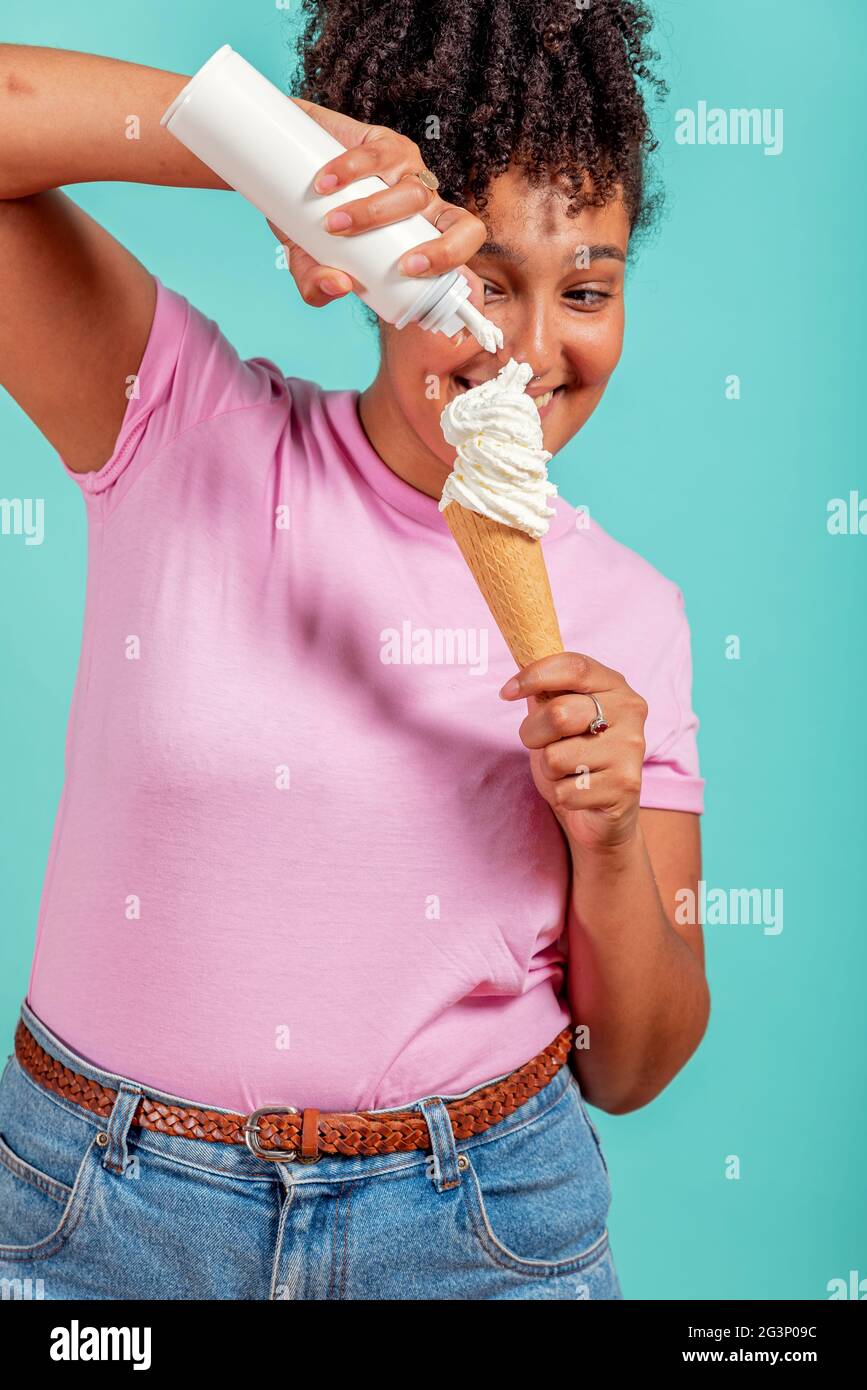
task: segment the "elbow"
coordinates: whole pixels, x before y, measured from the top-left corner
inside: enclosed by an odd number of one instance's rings
[[[702,973],[701,986],[697,991],[688,1024],[680,1029],[663,1056],[658,1048],[652,1049],[657,1063],[650,1069],[637,1068],[637,1074],[628,1086],[616,1089],[587,1087],[586,1098],[595,1107],[613,1115],[624,1115],[643,1108],[659,1096],[684,1067],[697,1050],[707,1030],[710,1016],[711,999],[707,981]]]

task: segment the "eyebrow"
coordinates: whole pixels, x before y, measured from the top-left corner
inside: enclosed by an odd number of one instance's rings
[[[527,258],[510,246],[491,240],[486,240],[476,253],[505,260],[518,265],[522,264]],[[594,244],[587,247],[589,262],[605,259],[612,259],[625,263],[625,253],[614,244]],[[564,267],[574,263],[575,252],[567,252],[563,261]],[[578,243],[576,247],[582,246],[585,244]]]

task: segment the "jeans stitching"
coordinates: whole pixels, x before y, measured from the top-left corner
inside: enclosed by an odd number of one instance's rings
[[[28,1246],[0,1245],[0,1263],[46,1259],[57,1253],[68,1241],[80,1223],[87,1209],[95,1176],[93,1158],[95,1151],[95,1139],[90,1142],[77,1171],[76,1180],[58,1226],[40,1241]]]
[[[516,1272],[535,1277],[554,1277],[558,1275],[585,1271],[593,1265],[604,1253],[609,1241],[609,1233],[607,1225],[600,1236],[579,1254],[562,1261],[548,1261],[519,1256],[507,1248],[494,1233],[486,1210],[478,1176],[470,1162],[468,1169],[478,1210],[474,1212],[472,1199],[467,1202],[471,1223],[481,1246],[492,1260]],[[481,1227],[477,1219],[477,1215],[481,1220]]]
[[[573,1074],[571,1082],[575,1089],[578,1102],[584,1119],[589,1130],[610,1183],[610,1172],[603,1148],[601,1138],[589,1112],[578,1082]]]
[[[335,1203],[332,1236],[331,1264],[328,1288],[329,1301],[333,1294],[338,1262],[338,1257],[337,1253],[338,1247],[339,1222],[341,1194],[337,1192],[334,1199]]]
[[[0,1164],[18,1180],[34,1188],[63,1206],[67,1204],[72,1192],[72,1188],[29,1164],[8,1148],[2,1135],[0,1135]]]

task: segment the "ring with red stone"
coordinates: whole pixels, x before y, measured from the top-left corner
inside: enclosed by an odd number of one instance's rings
[[[603,732],[610,727],[608,721],[605,719],[601,705],[596,696],[588,692],[589,696],[593,701],[596,707],[597,715],[590,724],[588,732],[595,735]]]

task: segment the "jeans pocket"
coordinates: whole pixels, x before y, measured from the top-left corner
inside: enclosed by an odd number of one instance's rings
[[[492,1261],[515,1272],[531,1276],[548,1277],[580,1272],[604,1257],[608,1249],[607,1217],[611,1190],[592,1137],[567,1086],[554,1103],[527,1123],[495,1139],[469,1147],[463,1154],[462,1181],[464,1204],[475,1239]]]
[[[95,1169],[100,1165],[102,1150],[98,1147],[94,1133],[79,1160],[72,1186],[35,1167],[14,1151],[6,1137],[0,1134],[0,1262],[49,1258],[59,1251],[79,1224],[85,1211]]]
[[[600,1135],[588,1109],[576,1077],[572,1074],[570,1078],[570,1084],[573,1089],[584,1121],[593,1140],[610,1184],[610,1173],[603,1149]]]

